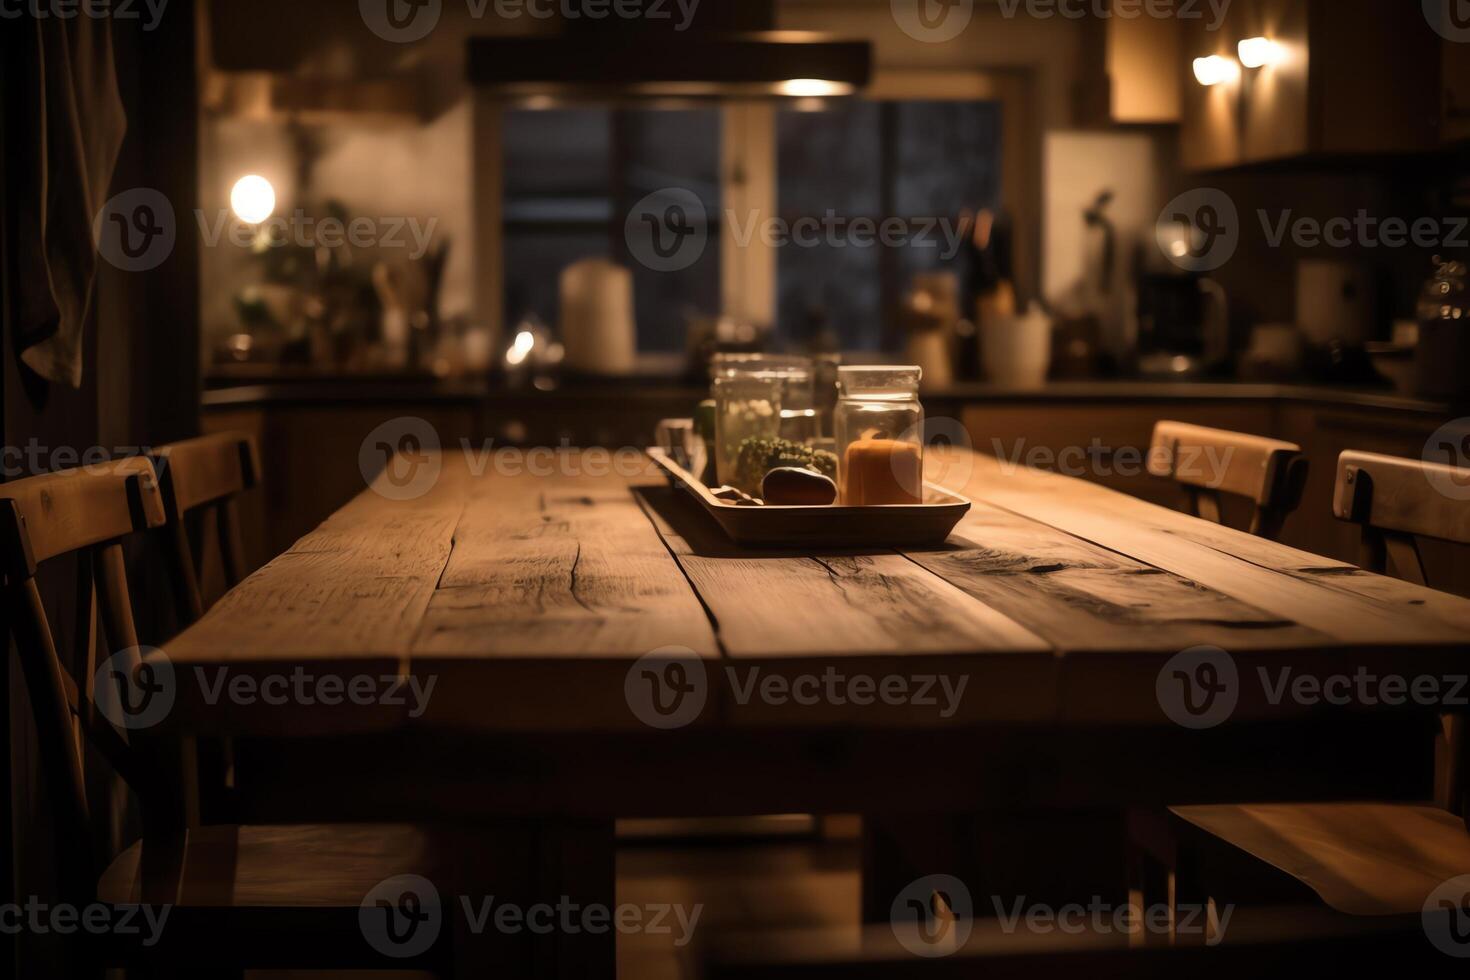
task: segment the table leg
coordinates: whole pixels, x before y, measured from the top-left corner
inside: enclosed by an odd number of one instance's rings
[[[889,922],[893,903],[917,880],[930,875],[951,875],[966,883],[973,893],[978,882],[974,860],[978,852],[968,837],[974,823],[964,817],[950,814],[906,814],[901,816],[883,815],[865,815],[863,819],[861,904],[863,922],[872,924]]]
[[[862,912],[866,923],[888,923],[893,902],[918,879],[932,875],[948,875],[959,879],[969,892],[969,903],[976,917],[989,917],[1011,909],[1018,902],[1059,907],[1065,904],[1102,902],[1114,908],[1127,900],[1123,849],[1124,831],[1122,814],[1110,811],[1055,811],[1034,813],[942,814],[864,817]]]
[[[609,821],[524,821],[489,824],[455,832],[453,894],[445,911],[453,925],[454,977],[478,980],[500,976],[524,977],[533,980],[616,980],[615,876],[613,822]],[[588,920],[588,909],[599,909]]]
[[[542,901],[562,909],[578,924],[570,930],[559,920],[557,931],[542,937],[537,959],[538,975],[546,980],[616,980],[616,900],[614,823],[610,820],[551,823],[540,825],[538,890]]]

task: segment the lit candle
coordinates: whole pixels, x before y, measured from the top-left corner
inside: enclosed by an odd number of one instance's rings
[[[843,503],[850,506],[917,504],[922,502],[922,456],[920,447],[912,443],[886,439],[865,439],[853,443],[847,447],[844,470]]]

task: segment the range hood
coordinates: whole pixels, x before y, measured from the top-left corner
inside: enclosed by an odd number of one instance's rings
[[[846,96],[867,86],[872,75],[872,48],[868,41],[845,40],[819,33],[775,30],[774,0],[698,0],[685,15],[674,0],[645,0],[640,9],[666,14],[621,20],[606,16],[607,2],[595,6],[604,12],[600,19],[580,14],[578,0],[570,0],[560,33],[544,35],[470,38],[466,68],[471,85],[508,97],[577,101]]]

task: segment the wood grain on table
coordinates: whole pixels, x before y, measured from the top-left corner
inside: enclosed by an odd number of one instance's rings
[[[641,729],[624,698],[623,681],[632,662],[655,649],[681,646],[708,665],[709,700],[700,724],[930,726],[1061,721],[1163,724],[1153,679],[1170,656],[1196,645],[1221,646],[1242,663],[1350,672],[1361,665],[1418,673],[1470,666],[1470,600],[1426,590],[1175,513],[1088,483],[958,451],[930,453],[928,474],[977,502],[945,546],[913,551],[786,552],[738,549],[697,508],[648,469],[630,476],[531,476],[448,453],[434,489],[418,499],[397,502],[369,489],[231,593],[166,649],[174,668],[188,677],[198,668],[257,674],[300,666],[318,675],[394,674],[436,681],[428,709],[410,719],[407,707],[293,708],[210,704],[185,681],[171,721],[186,730],[274,734],[420,729],[563,733]],[[743,678],[818,672],[833,666],[854,672],[964,675],[971,680],[959,710],[945,718],[908,707],[772,704],[735,696]],[[1291,712],[1292,704],[1243,703],[1241,711]]]

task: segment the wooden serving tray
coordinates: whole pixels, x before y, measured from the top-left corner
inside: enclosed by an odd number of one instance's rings
[[[648,448],[647,453],[665,472],[673,485],[687,489],[734,542],[748,546],[899,547],[941,544],[972,506],[969,500],[934,484],[926,484],[924,504],[872,506],[738,506],[715,497],[710,489],[682,467],[663,448]]]

